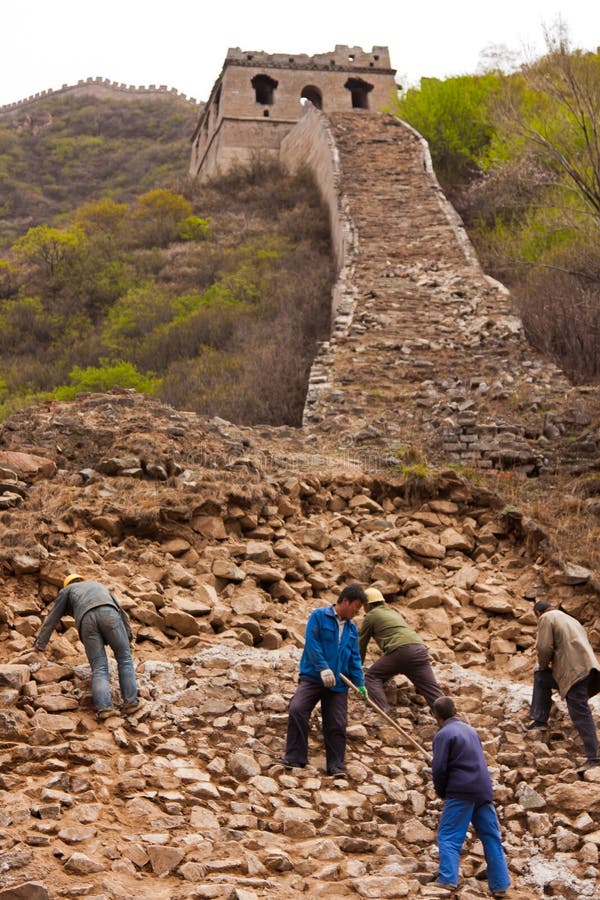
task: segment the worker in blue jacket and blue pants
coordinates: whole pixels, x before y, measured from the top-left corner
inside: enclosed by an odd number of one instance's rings
[[[365,701],[367,697],[358,642],[358,630],[352,621],[366,601],[365,591],[359,584],[350,584],[342,590],[335,605],[319,608],[312,612],[307,623],[304,648],[300,662],[300,670],[298,686],[289,706],[289,716],[285,755],[281,761],[286,768],[305,767],[308,755],[308,734],[310,715],[320,700],[325,748],[327,774],[334,776],[344,775],[345,759],[348,687],[341,681],[340,674],[344,674],[358,687]]]

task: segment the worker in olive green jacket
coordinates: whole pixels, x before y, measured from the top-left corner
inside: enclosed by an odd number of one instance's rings
[[[365,673],[365,684],[369,697],[385,712],[389,707],[383,686],[389,679],[398,674],[405,675],[413,684],[417,692],[423,696],[431,708],[437,698],[445,695],[437,682],[431,666],[429,651],[419,636],[396,610],[386,604],[383,596],[377,588],[370,588],[365,591],[366,600],[363,604],[366,613],[362,620],[359,638],[359,647],[363,663],[370,639],[374,638],[383,654]]]

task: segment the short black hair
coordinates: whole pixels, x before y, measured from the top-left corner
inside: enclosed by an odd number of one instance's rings
[[[363,604],[367,602],[365,591],[358,583],[353,583],[346,586],[341,592],[338,598],[338,602],[345,600],[353,601],[356,600],[360,600]]]
[[[544,600],[538,600],[534,605],[533,609],[535,614],[540,614],[552,608],[552,604],[548,601]]]
[[[432,710],[435,715],[444,721],[455,716],[456,714],[456,707],[452,698],[447,696],[443,696],[436,699],[432,707]]]

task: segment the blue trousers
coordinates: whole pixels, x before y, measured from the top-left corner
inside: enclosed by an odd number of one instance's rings
[[[502,845],[498,819],[494,805],[490,802],[478,805],[472,802],[455,798],[446,798],[439,824],[437,837],[439,852],[439,871],[437,880],[441,883],[455,886],[458,884],[460,855],[470,823],[482,843],[487,866],[487,877],[490,891],[506,890],[510,885],[510,877]]]
[[[110,605],[93,608],[86,613],[80,624],[79,632],[92,672],[92,698],[96,710],[108,709],[112,706],[108,662],[104,645],[109,645],[113,651],[117,662],[119,682],[123,701],[126,706],[137,702],[138,694],[134,665],[126,632],[119,611]]]

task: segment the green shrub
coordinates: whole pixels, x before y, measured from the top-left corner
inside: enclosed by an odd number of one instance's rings
[[[105,392],[117,386],[124,388],[132,388],[141,393],[152,395],[160,388],[161,381],[152,372],[140,373],[132,363],[121,360],[102,359],[99,366],[90,366],[85,369],[75,366],[69,374],[71,385],[60,387],[51,392],[50,397],[59,400],[72,400],[81,392]]]

